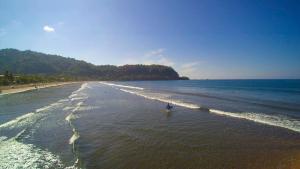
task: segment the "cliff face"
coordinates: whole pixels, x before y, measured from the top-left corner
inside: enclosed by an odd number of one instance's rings
[[[0,51],[0,73],[7,71],[15,73],[13,74],[48,75],[55,75],[77,77],[77,78],[97,80],[177,80],[181,79],[176,71],[172,68],[167,66],[159,65],[126,65],[122,66],[104,65],[96,65],[82,61],[76,60],[72,58],[68,58],[56,55],[51,55],[37,52],[29,51],[21,51],[14,49],[4,49]]]

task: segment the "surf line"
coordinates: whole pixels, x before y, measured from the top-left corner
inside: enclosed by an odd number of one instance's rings
[[[79,110],[83,103],[82,101],[76,104],[76,106],[69,115],[65,117],[65,119],[69,124],[72,129],[73,134],[69,140],[69,144],[72,144],[72,149],[74,153],[76,152],[75,147],[75,143],[77,139],[79,139],[80,136],[78,131],[77,131],[75,127],[72,123],[72,121],[78,118],[78,117],[75,113]],[[83,83],[80,88],[72,93],[69,97],[72,101],[72,98],[78,96],[83,89],[89,88],[87,83]],[[86,99],[85,97],[84,99]]]
[[[213,109],[209,109],[210,112],[215,114],[228,116],[230,117],[248,120],[255,122],[272,126],[279,127],[287,129],[300,133],[300,121],[296,120],[297,119],[292,119],[285,116],[278,116],[256,113],[248,113],[250,112],[239,113],[227,112],[219,110]]]
[[[147,96],[147,95],[141,93],[128,90],[124,89],[120,89],[121,91],[129,93],[135,95],[143,97],[151,100],[155,100],[160,101],[166,103],[171,103],[171,104],[179,106],[188,108],[193,109],[200,109],[201,107],[199,105],[188,103],[183,102],[169,99],[156,97],[151,96]]]
[[[0,124],[0,129],[3,128],[10,127],[14,127],[14,125],[25,123],[25,124],[22,125],[26,125],[28,123],[34,123],[34,120],[36,120],[40,119],[35,116],[41,117],[46,116],[48,112],[47,111],[47,110],[55,108],[62,105],[64,103],[58,102],[56,102],[49,105],[45,106],[41,108],[39,108],[32,112],[27,113],[17,117],[16,118],[2,124]],[[35,119],[32,119],[33,118]]]
[[[75,114],[76,112],[77,111],[78,111],[83,102],[79,102],[69,115],[65,117],[65,119],[69,124],[72,130],[72,134],[73,133],[69,140],[69,144],[72,145],[72,151],[76,159],[73,165],[74,166],[68,167],[66,168],[77,168],[77,167],[79,164],[79,159],[78,152],[75,146],[76,142],[76,139],[77,141],[80,137],[80,136],[79,132],[76,129],[72,122],[74,120],[78,118],[79,117]]]
[[[71,110],[71,113],[65,117],[65,119],[69,124],[72,130],[72,135],[69,139],[69,144],[72,145],[72,151],[76,159],[73,165],[65,168],[68,169],[78,168],[79,164],[79,153],[76,147],[76,142],[80,137],[80,135],[73,123],[74,120],[80,117],[77,115],[76,114],[80,109],[83,103],[83,99],[84,100],[86,100],[88,97],[89,96],[83,97],[80,99],[73,99],[83,94],[85,93],[80,93],[84,90],[88,88],[90,88],[87,83],[83,83],[80,88],[72,93],[68,98],[72,101],[78,100],[82,100],[82,101],[78,102],[75,107],[72,108],[74,109],[68,109],[66,110]]]
[[[73,134],[69,140],[69,144],[72,144],[73,150],[72,148],[73,152],[75,152],[75,141],[80,137],[79,133],[76,129],[72,122],[74,120],[78,118],[78,116],[74,113],[77,111],[78,111],[83,103],[84,102],[78,102],[76,106],[68,116],[66,116],[65,120],[67,121],[72,129]]]
[[[104,82],[99,82],[100,84],[104,84],[105,85],[119,87],[124,88],[135,89],[140,90],[144,90],[144,88],[133,86],[121,85],[112,83]]]
[[[284,128],[287,129],[300,133],[300,121],[295,119],[292,119],[288,117],[284,116],[278,116],[263,114],[258,113],[240,112],[242,113],[227,112],[219,110],[201,107],[201,106],[195,104],[187,103],[181,101],[162,98],[151,96],[149,96],[140,92],[123,89],[120,89],[121,91],[129,93],[135,95],[143,97],[147,99],[160,101],[166,103],[171,103],[171,104],[191,109],[202,109],[214,114],[230,117],[235,118],[247,120],[267,125]]]

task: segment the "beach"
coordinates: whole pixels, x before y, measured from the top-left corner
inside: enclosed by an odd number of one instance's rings
[[[281,81],[267,82],[268,86],[272,86],[272,92],[264,90],[264,97],[260,96],[259,104],[253,103],[256,98],[248,93],[250,89],[252,94],[261,91],[244,87],[253,82],[195,81],[137,81],[135,82],[91,82],[77,83],[10,95],[0,96],[0,160],[0,168],[6,168],[11,165],[17,168],[42,168],[46,165],[50,168],[102,168],[106,169],[114,168],[127,169],[138,168],[142,169],[163,168],[178,169],[182,168],[199,169],[212,169],[219,168],[230,169],[234,168],[255,169],[261,168],[266,169],[298,169],[300,165],[300,146],[299,117],[297,113],[297,106],[293,102],[298,100],[297,88],[293,88],[294,82],[290,82],[290,87],[280,91],[274,89]],[[175,108],[166,112],[165,107],[168,102]],[[287,96],[292,99],[280,107],[279,101],[283,102]],[[229,90],[229,85],[239,89],[239,93],[232,92],[233,87]],[[270,94],[274,95],[271,103]],[[242,91],[241,83],[245,83]],[[221,96],[214,94],[216,90]],[[261,82],[255,82],[259,87]],[[267,113],[272,110],[272,114]]]
[[[11,94],[23,92],[32,90],[36,90],[51,87],[55,87],[63,85],[78,83],[81,83],[79,82],[52,82],[50,83],[42,83],[28,84],[20,85],[4,86],[0,86],[0,95]]]

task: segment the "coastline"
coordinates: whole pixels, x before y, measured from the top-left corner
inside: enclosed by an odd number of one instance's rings
[[[82,83],[80,82],[53,82],[49,83],[37,83],[20,85],[10,86],[0,86],[0,96],[3,95],[19,93],[34,90],[41,89],[45,88],[54,87],[65,85],[77,83]]]
[[[192,109],[178,104],[173,111],[164,111],[166,103],[155,98],[168,99],[177,103],[198,103],[193,97],[185,96],[171,99],[165,92],[160,92],[161,86],[169,87],[172,82],[155,82],[123,83],[88,81],[44,90],[0,97],[0,106],[4,113],[0,114],[1,132],[2,137],[0,149],[0,155],[5,162],[0,164],[0,168],[6,168],[11,165],[22,167],[27,160],[40,166],[48,165],[53,168],[59,168],[71,166],[91,168],[130,168],[136,166],[136,161],[141,162],[139,168],[146,168],[150,166],[154,168],[168,168],[172,169],[187,168],[195,169],[207,166],[207,162],[212,162],[210,168],[244,168],[251,164],[250,169],[262,168],[271,169],[286,166],[281,169],[290,169],[299,167],[299,144],[300,134],[282,128],[270,126],[252,121],[242,120],[222,115],[217,115],[202,109]],[[134,91],[148,97],[144,99],[137,95],[124,92],[120,89]],[[179,87],[187,85],[176,83],[177,87],[169,92],[171,94],[176,92]],[[98,152],[103,152],[103,157],[98,160],[99,156]],[[92,145],[82,149],[77,149],[87,144]],[[167,163],[156,163],[162,159]],[[44,133],[51,136],[46,138]],[[231,104],[238,105],[238,101]],[[116,158],[119,163],[114,163]],[[199,161],[199,156],[203,157]],[[176,165],[172,161],[177,161]]]

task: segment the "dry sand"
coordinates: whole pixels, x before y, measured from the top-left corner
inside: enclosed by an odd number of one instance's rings
[[[44,88],[53,87],[64,85],[76,83],[82,83],[80,82],[55,82],[51,83],[45,83],[29,84],[23,85],[5,86],[1,86],[0,89],[0,95],[10,94],[23,92],[33,90],[40,89]]]

